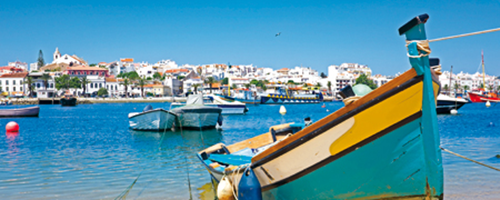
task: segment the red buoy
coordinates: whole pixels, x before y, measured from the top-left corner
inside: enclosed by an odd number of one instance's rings
[[[10,122],[5,126],[7,127],[5,127],[7,132],[18,132],[19,130],[19,126],[16,122],[12,121]]]

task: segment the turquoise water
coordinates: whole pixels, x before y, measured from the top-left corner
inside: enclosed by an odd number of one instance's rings
[[[161,133],[132,131],[128,129],[127,113],[141,111],[147,104],[143,103],[78,105],[77,107],[66,107],[42,105],[39,118],[0,119],[0,128],[10,121],[17,121],[21,128],[19,135],[0,133],[0,193],[3,199],[113,199],[119,196],[137,179],[127,195],[127,199],[209,199],[213,199],[209,175],[197,159],[196,152],[219,142],[232,143],[266,132],[270,126],[287,122],[302,122],[305,117],[310,117],[315,121],[342,107],[342,102],[326,103],[326,108],[321,108],[321,104],[297,105],[285,105],[288,112],[285,116],[278,114],[280,105],[265,105],[251,106],[247,115],[232,115],[224,116],[223,128],[206,131],[181,131]],[[494,156],[500,153],[500,121],[499,117],[500,105],[487,108],[482,104],[469,104],[461,108],[458,115],[438,115],[442,146],[451,150],[500,168],[500,160]],[[500,195],[498,181],[500,173],[446,153],[442,153],[445,177],[445,198],[450,199],[497,199]],[[152,103],[153,107],[169,107],[169,103]]]

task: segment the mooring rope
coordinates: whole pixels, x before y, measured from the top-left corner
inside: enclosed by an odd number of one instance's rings
[[[475,35],[487,33],[493,32],[500,31],[500,28],[497,28],[493,29],[487,30],[475,32],[464,34],[459,35],[451,36],[440,38],[429,40],[428,39],[429,44],[431,42],[441,41],[445,40],[458,38],[470,36]]]
[[[500,171],[500,169],[480,162],[466,157],[462,155],[456,153],[442,147],[439,148],[442,149],[442,150],[447,152],[451,154],[462,158],[470,161],[475,163],[492,169],[498,171]]]

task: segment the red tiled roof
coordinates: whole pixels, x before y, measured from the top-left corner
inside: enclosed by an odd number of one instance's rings
[[[74,67],[69,67],[65,70],[91,70],[104,71],[108,71],[108,69],[104,68],[97,67],[93,67],[79,66],[72,66]]]
[[[283,68],[279,70],[276,71],[289,71],[289,69],[287,68]]]
[[[118,81],[114,78],[110,78],[112,77],[108,78],[105,78],[105,81],[108,82],[116,82]]]
[[[22,72],[20,73],[16,73],[4,74],[0,76],[0,78],[23,78],[27,76],[28,74],[28,72]]]
[[[174,73],[185,72],[189,72],[189,70],[187,69],[170,69],[165,71],[166,75],[168,73]]]
[[[132,62],[135,60],[132,58],[123,58],[119,60],[122,62]]]

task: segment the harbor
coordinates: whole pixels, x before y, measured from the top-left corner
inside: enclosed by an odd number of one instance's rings
[[[87,104],[74,107],[62,107],[58,105],[40,105],[41,109],[39,118],[21,118],[14,120],[19,123],[20,131],[17,135],[0,134],[1,153],[0,174],[3,178],[0,184],[0,190],[4,199],[16,199],[20,197],[24,199],[114,199],[138,179],[128,195],[129,199],[191,199],[214,199],[214,194],[208,173],[196,156],[197,152],[220,142],[231,144],[267,132],[269,127],[279,124],[291,122],[302,122],[308,116],[314,122],[345,106],[340,102],[329,102],[324,109],[320,104],[295,104],[286,106],[287,114],[283,115],[279,114],[280,105],[267,105],[249,106],[249,112],[245,115],[225,115],[222,128],[200,131],[192,130],[157,132],[132,131],[128,127],[127,113],[141,110],[150,103]],[[486,107],[482,104],[466,104],[457,115],[437,115],[441,142],[441,146],[490,165],[499,166],[500,159],[496,158],[500,144],[500,137],[497,133],[500,122],[496,115],[500,110],[499,106]],[[497,172],[458,157],[443,152],[444,186],[444,199],[494,199],[499,195],[497,181]],[[168,108],[170,103],[151,103],[154,108]],[[0,119],[0,124],[4,125],[13,119]]]

